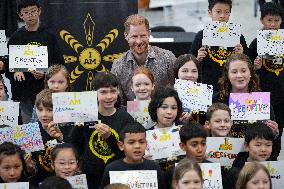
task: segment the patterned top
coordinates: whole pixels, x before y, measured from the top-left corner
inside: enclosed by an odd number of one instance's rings
[[[156,87],[159,86],[164,86],[168,84],[173,85],[174,83],[174,71],[173,69],[176,58],[174,54],[170,51],[157,47],[148,45],[148,55],[146,61],[144,65],[146,68],[150,69],[155,79],[155,83]],[[138,65],[133,55],[129,49],[123,56],[115,60],[112,67],[111,72],[117,76],[120,81],[121,86],[122,90],[122,94],[123,104],[126,104],[126,101],[133,100],[135,99],[135,96],[128,85],[128,79],[131,74],[138,66]]]

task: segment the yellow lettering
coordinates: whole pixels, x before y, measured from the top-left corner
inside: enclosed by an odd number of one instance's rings
[[[219,148],[219,150],[232,150],[232,144],[229,144],[228,138],[226,136],[225,140],[225,144],[221,144]]]
[[[145,113],[149,112],[148,111],[148,107],[145,107],[144,110]]]
[[[194,88],[190,88],[188,89],[188,93],[195,95],[198,95],[199,93],[199,89],[196,87],[192,87]]]
[[[5,111],[3,106],[1,109],[0,107],[0,112],[4,112]]]
[[[220,28],[218,28],[217,32],[223,33],[228,32],[228,28],[226,26],[224,22]]]
[[[72,105],[75,105],[80,104],[80,99],[77,99],[77,93],[74,93],[74,99],[69,101],[71,102],[68,104]]]
[[[25,48],[24,55],[30,56],[34,56],[35,54],[35,52],[31,49],[30,45],[29,47],[28,45],[26,50]]]
[[[276,169],[272,167],[270,162],[268,162],[267,167],[268,170],[271,175],[275,175],[276,173]]]
[[[271,40],[274,41],[280,41],[281,40],[281,36],[277,33],[271,37]]]
[[[171,135],[169,134],[165,134],[160,137],[160,142],[164,141],[171,140]]]

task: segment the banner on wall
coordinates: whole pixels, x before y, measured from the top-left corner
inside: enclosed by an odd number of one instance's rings
[[[128,45],[124,37],[124,22],[128,16],[138,12],[137,1],[113,0],[90,1],[88,0],[71,0],[67,1],[63,0],[41,0],[44,8],[43,22],[47,23],[48,26],[53,29],[59,41],[60,47],[64,57],[65,65],[68,69],[70,73],[70,81],[73,85],[74,91],[78,91],[91,90],[91,83],[96,73],[110,70],[112,66],[113,61],[122,55],[122,53],[129,49]]]

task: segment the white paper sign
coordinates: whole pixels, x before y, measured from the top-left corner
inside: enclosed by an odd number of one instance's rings
[[[48,55],[47,46],[26,45],[10,45],[9,48],[9,69],[11,72],[18,71],[24,71],[24,72],[37,70],[35,71],[46,71],[48,68]]]
[[[258,55],[283,55],[284,53],[284,30],[282,29],[278,30],[258,30],[257,35],[257,51]]]
[[[0,127],[3,126],[13,126],[11,127],[18,125],[19,107],[19,102],[7,101],[0,101]]]
[[[219,163],[199,163],[200,167],[201,167],[203,179],[204,181],[203,185],[203,189],[223,189],[222,180],[221,171],[221,167]]]
[[[283,180],[284,174],[284,160],[280,160],[282,161],[270,161],[260,162],[266,166],[270,174],[272,182],[273,189],[283,189],[284,183],[284,178]]]
[[[195,83],[191,81],[177,79],[176,78],[174,87],[177,91],[179,96],[183,104],[183,108],[185,112],[194,111],[192,112],[198,111],[202,111],[206,112],[209,106],[212,105],[213,86],[211,85],[204,84],[200,83]]]
[[[234,47],[238,44],[240,44],[241,30],[241,26],[240,24],[221,22],[213,22],[205,25],[205,27],[203,31],[203,34],[202,45],[213,46],[230,47]]]
[[[5,30],[0,30],[0,56],[3,56],[8,55],[7,41],[6,40]]]
[[[141,101],[137,100],[135,101],[127,101],[127,111],[134,119],[145,127],[145,129],[148,129],[154,126],[155,123],[152,120],[149,114],[148,110],[149,100],[145,100]]]
[[[270,93],[268,92],[253,92],[251,93],[230,93],[229,102],[229,106],[231,110],[232,118],[232,120],[269,120],[270,118]]]
[[[1,183],[0,185],[0,189],[29,189],[29,183],[27,182],[17,182],[15,183]]]
[[[149,154],[152,155],[153,160],[166,158],[179,156],[181,155],[185,155],[185,152],[180,149],[179,142],[180,144],[179,129],[181,127],[175,126],[171,126],[173,127],[165,128],[157,128],[153,130],[148,130],[146,136],[147,136],[148,148]]]
[[[130,171],[111,171],[109,172],[110,180],[110,184],[116,183],[120,183],[128,185],[131,189],[158,189],[158,185],[157,172],[156,170],[132,170]]]
[[[54,93],[52,94],[53,108],[53,120],[55,123],[76,122],[74,123],[83,122],[89,122],[98,121],[98,111],[97,96],[97,92],[95,91],[88,91],[84,92],[70,92]]]
[[[237,138],[217,137],[207,137],[206,141],[207,147],[206,153],[209,161],[219,163],[223,166],[231,166],[236,157],[239,152],[243,152],[244,150],[244,139],[242,138]]]
[[[67,179],[70,183],[71,184],[73,189],[88,189],[87,183],[86,176],[85,174],[80,174],[82,175],[77,175],[70,177],[67,178]]]

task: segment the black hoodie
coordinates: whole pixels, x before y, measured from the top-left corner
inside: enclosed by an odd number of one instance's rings
[[[64,60],[62,54],[60,53],[59,46],[57,42],[56,37],[44,26],[40,25],[37,31],[30,31],[26,30],[25,26],[17,30],[11,37],[7,45],[34,45],[47,46],[48,52],[48,60],[49,66],[56,64],[62,64]],[[14,72],[9,72],[9,63],[7,63],[6,68],[6,77],[11,81],[12,100],[22,101],[23,100],[31,99],[34,101],[35,97],[44,87],[44,79],[35,79],[33,75],[28,72],[24,72],[25,81],[14,81]]]

